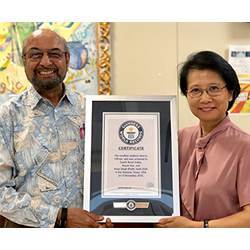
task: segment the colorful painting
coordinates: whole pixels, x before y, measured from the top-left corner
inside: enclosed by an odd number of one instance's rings
[[[45,28],[52,29],[65,38],[67,41],[71,56],[69,68],[65,81],[65,83],[71,86],[75,90],[83,92],[86,94],[110,94],[110,41],[109,37],[110,23],[91,23],[69,22],[19,22],[13,23],[2,22],[0,25],[0,103],[2,103],[13,95],[19,94],[31,86],[25,75],[22,59],[22,48],[24,40],[35,30]]]
[[[248,114],[250,113],[250,83],[242,83],[240,84],[241,88],[241,92],[235,102],[233,106],[230,111],[231,113],[235,113]]]

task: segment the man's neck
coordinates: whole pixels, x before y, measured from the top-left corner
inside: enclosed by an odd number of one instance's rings
[[[50,90],[42,90],[40,89],[36,91],[42,96],[42,97],[47,99],[52,103],[54,107],[56,107],[60,101],[64,93],[64,85],[63,83],[61,84],[55,88]]]

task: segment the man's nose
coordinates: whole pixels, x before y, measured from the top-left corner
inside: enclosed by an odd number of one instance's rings
[[[47,53],[43,53],[43,55],[40,61],[40,65],[45,65],[43,66],[50,65],[52,63]]]

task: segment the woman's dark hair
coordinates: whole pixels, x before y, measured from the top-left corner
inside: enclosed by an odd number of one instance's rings
[[[228,105],[228,111],[232,107],[236,99],[240,92],[240,86],[238,78],[235,71],[232,67],[226,60],[216,53],[211,51],[201,51],[190,55],[187,60],[182,66],[180,70],[179,78],[180,84],[180,88],[183,95],[187,96],[187,78],[190,71],[194,69],[199,70],[207,70],[205,69],[211,70],[219,74],[226,84],[226,88],[232,93],[232,99]]]

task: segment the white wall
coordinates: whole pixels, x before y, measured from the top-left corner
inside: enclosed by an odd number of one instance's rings
[[[134,23],[113,23],[111,29],[112,41],[112,94],[123,95],[177,95],[179,106],[179,127],[186,127],[197,123],[197,119],[190,112],[185,98],[179,94],[177,79],[177,65],[184,61],[189,54],[201,50],[212,50],[218,53],[227,59],[228,46],[234,44],[250,44],[250,23],[178,23],[170,22],[160,23],[156,22],[152,23]],[[250,132],[250,115],[231,115],[231,118],[242,128]]]
[[[155,95],[164,94],[176,94],[177,88],[176,84],[177,80],[176,72],[177,58],[177,36],[176,32],[177,28],[177,23],[113,23],[111,28],[112,44],[111,50],[112,58],[112,94],[127,95],[145,95],[150,94]]]
[[[178,31],[178,63],[183,62],[189,54],[201,50],[212,50],[218,53],[226,59],[228,59],[228,46],[235,44],[250,44],[250,23],[177,23]],[[179,123],[180,127],[184,127],[193,124],[197,123],[197,119],[192,115],[188,108],[187,102],[185,97],[180,96],[179,101],[179,105],[181,108],[179,111]],[[245,115],[233,114],[230,118],[242,128],[250,132],[250,115]]]

